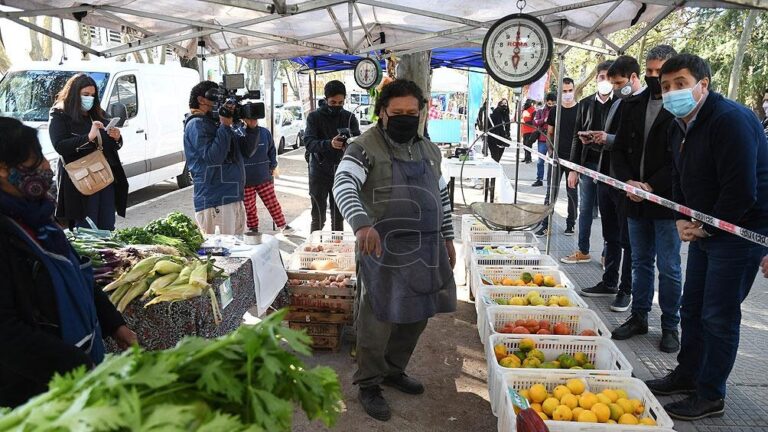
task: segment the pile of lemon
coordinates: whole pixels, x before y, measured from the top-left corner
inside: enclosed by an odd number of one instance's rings
[[[524,296],[513,296],[506,298],[495,298],[494,301],[497,305],[524,306],[539,306],[562,307],[566,307],[573,306],[568,296],[561,296],[551,295],[546,299],[537,291],[530,291]]]
[[[520,390],[519,394],[527,399],[532,407],[543,420],[568,421],[595,423],[656,426],[655,420],[650,417],[642,417],[646,409],[639,399],[630,399],[625,391],[621,389],[606,389],[596,394],[586,390],[585,382],[581,379],[574,378],[569,380],[563,385],[556,386],[550,394],[543,384],[535,384],[528,389]]]

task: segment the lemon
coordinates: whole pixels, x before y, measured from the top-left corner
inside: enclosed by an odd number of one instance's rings
[[[572,410],[567,406],[563,405],[559,405],[555,410],[552,415],[552,419],[558,421],[571,421],[573,417]]]
[[[604,404],[606,405],[608,405],[612,402],[609,397],[602,393],[600,393],[596,395],[596,396],[599,402]]]
[[[586,386],[582,379],[571,379],[567,381],[566,385],[573,395],[581,395],[584,391]]]
[[[570,302],[569,298],[567,296],[564,296],[560,297],[558,302],[559,306],[563,307],[567,307],[571,305]]]
[[[632,413],[634,412],[634,408],[632,404],[627,399],[623,398],[619,398],[616,402],[622,409],[625,413]]]
[[[609,389],[605,389],[600,393],[606,396],[610,399],[610,403],[614,403],[619,399],[619,395],[615,390]]]
[[[639,424],[644,425],[654,426],[657,424],[655,420],[652,418],[648,417],[644,417],[639,420]]]
[[[593,393],[589,392],[584,392],[581,396],[579,403],[580,407],[584,408],[585,410],[589,410],[594,404],[598,403],[598,399]]]
[[[529,403],[532,402],[532,401],[529,395],[529,391],[524,389],[525,390],[520,390],[518,393],[523,397],[528,400]]]
[[[605,423],[609,419],[611,414],[610,409],[606,404],[600,403],[595,403],[590,410],[596,415],[598,423]]]
[[[542,412],[542,407],[540,403],[531,403],[531,407],[534,411],[538,412]]]
[[[630,399],[629,402],[631,403],[632,407],[632,411],[628,411],[638,415],[642,414],[645,408],[644,407],[641,401],[637,399]]]
[[[572,408],[572,418],[575,422],[576,421],[578,420],[578,416],[584,411],[586,411],[582,408],[578,407],[574,408]]]
[[[617,389],[615,390],[618,395],[619,398],[629,399],[628,395],[626,391],[622,389]]]
[[[605,423],[608,424],[617,424],[617,422],[615,420],[611,419],[610,419]]]
[[[534,384],[529,390],[529,394],[533,402],[540,403],[544,401],[547,397],[547,391],[543,384]]]
[[[581,411],[577,419],[578,422],[586,422],[597,423],[598,420],[596,415],[591,411],[587,410]]]
[[[618,424],[636,425],[638,424],[638,420],[633,414],[625,413],[626,414],[622,415],[618,421]]]
[[[564,395],[563,395],[560,401],[562,405],[566,406],[572,410],[578,407],[579,404],[576,396],[569,393]]]
[[[570,395],[571,393],[570,389],[567,387],[563,385],[559,385],[554,388],[553,392],[552,392],[554,397],[562,402],[562,398],[566,395]]]
[[[537,413],[542,420],[549,420],[549,418],[546,414],[541,412],[537,412]]]
[[[625,413],[623,409],[619,405],[615,403],[612,403],[608,405],[611,413],[611,418],[612,420],[616,421]]]
[[[553,416],[552,415],[554,411],[559,405],[559,400],[553,397],[550,397],[545,400],[542,404],[542,411],[549,416]]]

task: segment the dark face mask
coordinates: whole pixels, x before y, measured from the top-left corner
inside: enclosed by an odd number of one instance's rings
[[[388,136],[394,141],[398,143],[406,143],[417,136],[419,123],[419,116],[403,115],[395,115],[393,116],[389,116],[385,130]]]
[[[343,106],[334,106],[326,105],[327,112],[334,116],[336,116],[340,114],[343,109]]]
[[[662,94],[662,90],[660,82],[659,77],[650,77],[646,76],[645,81],[650,91],[652,96],[657,96]]]
[[[18,188],[26,199],[33,200],[39,200],[45,197],[51,188],[53,183],[53,171],[50,169],[37,168],[29,170],[20,168],[11,168],[8,181],[14,186]]]

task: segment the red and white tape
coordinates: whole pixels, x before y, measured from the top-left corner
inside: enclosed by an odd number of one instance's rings
[[[617,180],[601,173],[566,160],[557,159],[533,149],[522,146],[518,143],[501,136],[488,132],[487,135],[509,144],[511,148],[523,148],[538,155],[548,163],[553,165],[558,164],[590,177],[613,187],[633,194],[662,206],[679,212],[696,220],[763,246],[768,247],[768,236],[746,229],[674,202],[667,199]]]

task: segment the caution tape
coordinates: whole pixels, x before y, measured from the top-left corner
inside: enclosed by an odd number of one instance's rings
[[[553,165],[558,164],[620,190],[633,194],[667,208],[674,210],[701,222],[768,248],[768,236],[764,235],[716,218],[641,189],[635,187],[603,174],[566,160],[556,159],[537,150],[522,146],[518,143],[501,136],[488,132],[487,135],[508,144],[513,148],[520,148],[536,154],[548,163]]]

